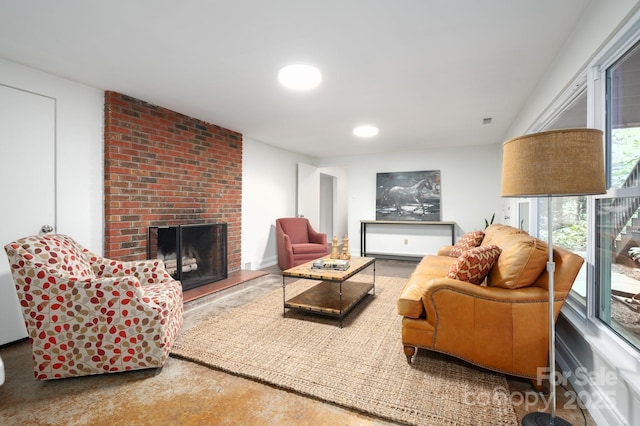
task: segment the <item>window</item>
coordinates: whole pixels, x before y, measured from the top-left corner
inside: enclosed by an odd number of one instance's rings
[[[596,203],[598,213],[596,222],[597,238],[597,252],[598,290],[597,317],[621,336],[637,347],[640,347],[640,269],[637,264],[640,259],[640,253],[635,242],[630,243],[625,228],[630,229],[638,226],[633,224],[635,217],[625,221],[630,209],[637,209],[640,204],[640,197],[615,197],[598,199]]]
[[[587,200],[585,196],[576,197],[552,197],[553,231],[552,237],[554,245],[562,246],[586,258],[587,252]],[[587,90],[583,87],[561,112],[544,130],[554,130],[570,128],[587,128]],[[543,240],[547,240],[548,227],[547,223],[547,198],[537,198],[537,236]],[[585,263],[573,286],[571,296],[586,308],[587,292],[587,277]]]
[[[604,196],[598,196],[596,200],[596,287],[597,299],[596,316],[622,337],[635,346],[640,347],[640,169],[640,48],[637,44],[617,61],[606,69],[606,126],[607,178],[611,190]]]
[[[590,260],[592,265],[585,262],[571,290],[572,308],[581,306],[584,315],[602,324],[640,350],[640,42],[629,48],[623,48],[619,45],[610,51],[612,56],[600,58],[600,65],[586,72],[593,78],[588,82],[585,77],[560,97],[560,101],[551,107],[546,117],[534,126],[534,131],[592,127],[596,123],[605,128],[607,188],[607,194],[590,197],[552,197],[553,231],[554,245],[562,246]],[[518,220],[531,218],[529,231],[543,240],[547,240],[547,198],[529,199],[531,211],[527,217],[519,208]],[[640,40],[640,22],[633,39]]]

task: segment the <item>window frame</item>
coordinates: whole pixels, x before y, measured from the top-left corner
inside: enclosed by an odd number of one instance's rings
[[[567,110],[573,107],[586,92],[587,111],[586,127],[594,127],[594,121],[592,103],[593,96],[589,92],[594,89],[589,83],[589,71],[581,72],[547,110],[535,124],[528,129],[526,133],[535,133],[553,129],[552,124]],[[594,293],[592,284],[595,271],[593,267],[595,258],[595,233],[593,229],[595,209],[593,199],[587,196],[587,248],[585,260],[586,282],[586,294],[584,303],[578,294],[572,289],[569,294],[565,304],[579,315],[586,322],[590,306],[589,299],[593,298]],[[527,198],[530,202],[530,210],[529,215],[531,219],[529,233],[539,238],[539,232],[540,214],[545,214],[547,209],[541,209],[539,204],[544,199]]]
[[[640,13],[638,13],[599,51],[589,61],[576,75],[573,79],[531,126],[527,129],[526,133],[534,133],[543,131],[567,109],[586,89],[587,97],[587,127],[601,129],[607,139],[606,89],[607,69],[618,61],[631,49],[640,42]],[[640,349],[622,337],[611,327],[600,320],[598,303],[599,293],[596,266],[596,200],[602,198],[612,198],[630,194],[629,189],[610,189],[610,164],[611,154],[608,141],[605,140],[605,158],[607,185],[607,194],[587,196],[587,212],[586,295],[586,306],[573,294],[569,295],[562,311],[565,318],[588,334],[608,342],[606,345],[623,357],[630,357],[640,364]],[[538,219],[539,208],[532,198],[530,205],[531,230],[537,237],[537,228],[532,228]]]
[[[621,43],[615,51],[614,55],[609,56],[597,66],[593,66],[594,72],[599,77],[594,80],[595,92],[600,94],[599,100],[602,114],[598,117],[604,129],[605,155],[605,165],[607,193],[591,197],[593,206],[591,211],[594,217],[598,213],[597,206],[601,203],[605,204],[609,200],[628,198],[640,198],[640,186],[630,187],[613,187],[613,142],[612,138],[614,130],[613,123],[613,115],[610,109],[610,101],[608,97],[612,86],[609,72],[610,68],[615,66],[628,55],[640,55],[640,28],[638,28],[633,38],[627,39],[625,43]],[[596,258],[599,247],[596,225],[592,229],[594,237],[594,279],[592,285],[592,296],[587,315],[597,324],[606,328],[608,333],[612,334],[626,346],[632,347],[640,356],[640,344],[637,340],[633,342],[611,324],[612,320],[611,315],[611,277],[608,281],[608,295],[603,295],[603,280],[600,279],[602,274],[607,271],[611,275],[610,267],[605,271],[600,258]],[[609,319],[602,318],[603,298],[607,299]]]

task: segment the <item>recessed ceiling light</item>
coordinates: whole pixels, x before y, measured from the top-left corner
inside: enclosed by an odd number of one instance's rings
[[[312,66],[304,64],[294,64],[283,67],[279,72],[278,77],[281,84],[286,87],[293,90],[309,90],[318,86],[322,79],[320,71],[316,68]]]
[[[379,129],[377,127],[369,125],[362,125],[364,126],[359,126],[353,129],[354,136],[355,135],[359,137],[371,137],[375,136],[379,133]]]

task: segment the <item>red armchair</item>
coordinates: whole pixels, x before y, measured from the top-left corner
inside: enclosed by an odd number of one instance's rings
[[[330,253],[326,234],[317,232],[312,228],[307,218],[281,218],[276,220],[276,232],[278,256],[278,264],[280,268],[284,270],[315,259],[325,256]]]

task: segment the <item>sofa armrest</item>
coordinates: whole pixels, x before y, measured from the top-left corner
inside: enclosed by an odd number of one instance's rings
[[[413,273],[403,288],[397,302],[397,308],[398,314],[405,317],[417,319],[424,316],[424,305],[422,301],[423,292],[422,287],[423,283],[427,282],[430,278],[426,276],[422,276]]]
[[[135,261],[120,261],[101,257],[87,251],[85,252],[89,257],[92,269],[97,278],[117,277],[121,278],[133,276],[139,280],[141,285],[173,281],[173,279],[166,269],[163,261],[158,259],[143,260]]]
[[[157,308],[157,304],[147,295],[138,278],[132,275],[120,277],[80,278],[61,275],[55,270],[50,269],[47,284],[54,280],[58,289],[57,295],[49,297],[41,304],[42,311],[48,313],[39,321],[32,324],[36,329],[44,329],[58,323],[74,323],[111,324],[115,315],[119,317],[127,316],[121,310],[122,306],[129,309],[132,317],[138,315],[143,311]],[[38,289],[40,293],[49,295],[48,290],[42,291]],[[139,305],[146,309],[135,309]],[[38,283],[38,288],[44,283]]]
[[[424,317],[424,305],[422,299],[423,295],[431,280],[445,276],[456,259],[447,256],[425,255],[407,281],[403,288],[397,303],[398,314],[414,319]]]
[[[282,234],[281,242],[283,250],[287,252],[291,252],[292,250],[292,246],[290,237],[286,234]]]
[[[170,318],[178,305],[182,306],[182,287],[180,282],[173,279],[169,276],[169,281],[157,281],[153,283],[143,283],[137,276],[133,275],[116,276],[79,280],[72,280],[68,282],[70,292],[76,294],[76,298],[82,299],[87,307],[89,302],[97,306],[105,304],[117,312],[121,319],[137,317],[144,318],[144,312],[153,312],[156,319]],[[96,325],[104,320],[107,324],[111,324],[109,310],[106,315],[99,308],[90,309],[85,313]],[[163,324],[158,322],[154,328],[164,328]]]
[[[440,312],[449,311],[453,313],[460,312],[461,307],[459,303],[462,296],[474,301],[474,315],[481,315],[486,318],[491,316],[491,311],[496,303],[509,304],[519,304],[548,303],[548,292],[540,287],[529,287],[518,289],[508,289],[482,286],[448,278],[433,278],[422,289],[422,297],[427,321],[434,325]],[[484,313],[480,311],[487,309]]]
[[[321,233],[314,230],[310,227],[308,229],[308,234],[309,242],[312,243],[318,244],[327,245],[327,237],[326,233]]]
[[[426,321],[433,328],[432,348],[471,361],[476,364],[523,377],[536,377],[537,369],[546,366],[548,352],[548,294],[545,289],[538,287],[529,287],[517,289],[507,289],[481,286],[447,279],[433,279],[423,297],[426,313]],[[562,298],[554,307],[557,316],[563,304]]]

